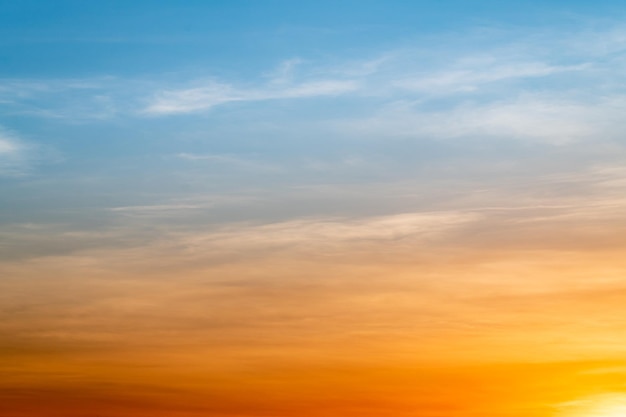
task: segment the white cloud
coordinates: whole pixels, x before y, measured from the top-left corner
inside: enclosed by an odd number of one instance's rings
[[[615,139],[626,125],[619,117],[626,109],[626,101],[620,97],[605,99],[593,103],[564,98],[552,97],[548,95],[525,95],[505,100],[492,101],[485,103],[464,102],[453,107],[435,111],[413,102],[397,102],[386,106],[372,116],[343,122],[336,124],[340,131],[360,135],[386,138],[391,137],[409,137],[435,139],[475,138],[493,138],[527,140],[552,144],[563,144],[588,139]]]
[[[623,80],[623,63],[613,56],[615,46],[599,51],[591,51],[579,36],[568,34],[559,38],[550,33],[535,33],[530,36],[510,33],[501,40],[468,33],[469,44],[459,49],[458,40],[441,39],[438,48],[426,47],[417,42],[412,46],[382,52],[369,59],[317,63],[296,58],[288,59],[279,64],[275,70],[261,75],[261,82],[230,82],[215,79],[186,88],[161,88],[149,98],[141,113],[153,116],[202,112],[227,103],[242,102],[263,102],[271,100],[347,96],[359,103],[350,109],[362,108],[364,99],[369,100],[367,105],[376,107],[383,113],[399,101],[419,102],[425,107],[442,108],[441,99],[449,100],[440,117],[432,111],[425,115],[427,125],[431,119],[442,125],[442,136],[461,136],[453,131],[457,123],[460,130],[468,128],[478,134],[524,136],[555,142],[565,142],[589,134],[587,109],[591,109],[591,118],[596,116],[593,107],[584,105],[599,96],[599,89],[606,89],[604,105],[620,94],[613,86]],[[599,43],[620,44],[623,31],[615,29],[593,35]],[[418,114],[410,116],[423,124]],[[399,127],[392,127],[392,131],[402,130],[402,121]],[[452,111],[454,118],[450,124],[448,116]],[[532,126],[528,135],[524,131],[528,125]],[[576,101],[568,96],[577,95]]]
[[[436,94],[474,91],[486,84],[510,80],[543,77],[564,72],[581,71],[588,68],[587,64],[567,66],[555,66],[542,62],[528,62],[524,61],[518,62],[499,62],[484,63],[480,65],[459,65],[449,69],[416,75],[410,75],[392,83],[396,87],[407,90],[431,94]]]
[[[269,74],[268,75],[271,83],[277,85],[290,83],[294,81],[295,72],[297,68],[303,61],[298,58],[292,58],[284,61],[279,65],[277,69]]]
[[[218,105],[233,102],[240,102],[261,101],[281,99],[307,98],[339,95],[354,91],[358,88],[357,82],[350,80],[337,80],[327,79],[291,84],[284,84],[276,85],[272,83],[265,87],[249,89],[236,87],[232,85],[212,81],[200,87],[177,90],[167,90],[156,94],[156,95],[144,110],[145,114],[160,115],[195,112],[210,109]]]
[[[14,134],[0,127],[0,176],[18,176],[24,174],[28,168],[27,153],[28,147]]]
[[[217,105],[229,102],[242,100],[239,95],[231,86],[214,82],[212,82],[202,87],[180,90],[170,90],[164,91],[158,94],[144,111],[151,114],[162,114],[185,113],[211,108]]]
[[[268,101],[342,97],[352,100],[350,104],[337,110],[332,118],[341,120],[342,130],[365,135],[446,138],[477,136],[522,139],[548,143],[566,143],[589,138],[612,137],[623,128],[624,92],[624,64],[615,53],[623,46],[626,32],[620,28],[609,28],[603,31],[568,33],[557,36],[553,33],[505,33],[502,37],[468,34],[465,40],[437,39],[437,48],[418,40],[408,47],[384,51],[364,59],[338,59],[331,63],[292,58],[280,62],[274,70],[257,74],[256,80],[229,80],[212,78],[207,81],[190,80],[180,88],[162,79],[124,80],[107,77],[79,80],[0,80],[0,104],[18,113],[37,116],[87,120],[119,116],[123,114],[160,116],[203,112],[230,103],[260,103],[269,108]],[[594,50],[589,39],[600,46]]]

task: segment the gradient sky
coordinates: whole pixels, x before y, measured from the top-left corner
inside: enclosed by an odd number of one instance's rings
[[[0,417],[620,417],[626,414],[626,24],[626,11],[619,1],[370,1],[138,1],[0,0]]]

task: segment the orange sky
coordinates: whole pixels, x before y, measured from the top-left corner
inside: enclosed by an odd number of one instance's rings
[[[491,211],[477,213],[449,212],[395,215],[354,220],[314,219],[260,225],[236,224],[218,230],[169,236],[138,248],[85,249],[74,254],[3,263],[2,302],[5,318],[0,328],[3,343],[2,416],[194,416],[217,415],[248,416],[557,416],[562,404],[599,394],[623,391],[626,358],[620,313],[626,304],[626,290],[620,281],[626,270],[624,251],[611,243],[611,234],[591,221],[565,220],[557,227],[563,213],[552,214],[546,237],[525,224],[545,221],[546,213],[514,215],[526,234],[516,243],[512,230],[500,232],[489,229]]]

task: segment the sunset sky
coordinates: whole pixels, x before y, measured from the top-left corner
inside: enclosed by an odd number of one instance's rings
[[[0,0],[0,417],[626,417],[626,6],[620,1],[532,0],[310,0],[135,0]]]

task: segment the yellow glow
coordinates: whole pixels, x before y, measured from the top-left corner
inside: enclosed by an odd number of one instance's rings
[[[564,404],[564,412],[558,415],[560,417],[626,417],[626,395],[622,394],[608,394],[606,395],[592,397]]]

